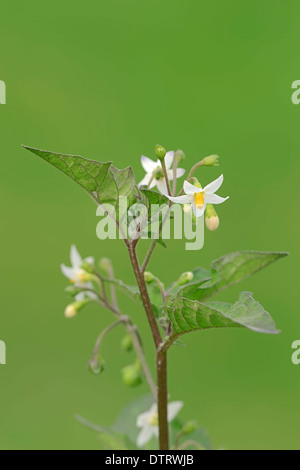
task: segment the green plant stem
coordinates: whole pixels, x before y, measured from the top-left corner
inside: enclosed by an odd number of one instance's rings
[[[159,440],[160,450],[169,450],[169,437],[168,414],[168,402],[167,379],[167,352],[162,350],[158,350],[157,353],[156,363],[157,371],[158,400],[158,409],[159,431]]]
[[[170,202],[169,208],[160,224],[159,228],[155,236],[147,253],[141,269],[142,272],[144,273],[148,265],[158,240],[160,236],[164,225],[170,214],[172,203]]]
[[[168,194],[170,196],[172,195],[171,191],[170,184],[166,167],[165,162],[164,158],[163,160],[162,158],[161,163],[164,175],[164,177],[166,182]]]
[[[94,361],[93,360],[98,358],[100,348],[103,340],[107,334],[120,324],[122,323],[126,323],[127,322],[129,318],[124,316],[125,317],[120,317],[116,322],[110,325],[105,329],[102,331],[97,340],[95,346],[92,358],[91,358],[90,362]]]
[[[197,163],[192,167],[186,180],[189,181],[192,177],[194,173],[197,169],[203,165],[203,161],[201,161]],[[179,192],[178,197],[182,195],[184,191],[183,187],[182,190]]]
[[[140,361],[143,372],[146,379],[150,388],[152,394],[155,401],[157,401],[157,390],[155,385],[144,354],[142,345],[139,333],[136,325],[132,324],[131,319],[127,316],[123,316],[119,309],[110,304],[108,301],[104,301],[101,297],[99,300],[95,298],[94,302],[101,306],[110,310],[115,314],[118,320],[115,324],[108,327],[110,332],[111,328],[122,322],[124,325],[126,330],[130,336],[137,355]],[[104,330],[107,334],[108,331]]]
[[[114,284],[112,283],[110,283],[110,287],[111,299],[113,307],[117,310],[119,310],[117,298],[116,289]],[[108,270],[108,277],[110,281],[113,281],[115,277],[114,274],[114,270],[111,264],[110,263]]]

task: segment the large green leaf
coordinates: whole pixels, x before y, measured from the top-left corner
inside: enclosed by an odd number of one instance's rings
[[[226,255],[214,261],[211,266],[211,278],[206,282],[193,283],[183,288],[178,292],[178,296],[183,297],[187,297],[194,300],[202,300],[207,298],[218,292],[239,282],[275,261],[288,255],[288,253],[282,252],[239,251]]]
[[[205,303],[185,298],[177,298],[166,307],[165,310],[171,322],[173,330],[172,341],[183,334],[198,330],[228,327],[246,328],[260,333],[271,334],[275,334],[279,333],[272,318],[257,301],[254,300],[251,292],[242,292],[237,301],[233,304],[218,302],[211,302]]]
[[[135,185],[134,174],[130,167],[123,170],[116,169],[109,161],[104,163],[88,159],[78,156],[55,153],[24,146],[24,148],[37,155],[61,171],[87,191],[92,198],[98,205],[111,204],[117,208],[120,196],[132,196]]]

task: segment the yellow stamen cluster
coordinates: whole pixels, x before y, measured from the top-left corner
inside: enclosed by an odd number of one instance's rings
[[[158,426],[158,414],[157,412],[155,413],[150,417],[149,418],[149,423],[153,426]]]
[[[202,192],[200,192],[195,194],[195,204],[197,209],[203,209],[204,205],[204,197]]]

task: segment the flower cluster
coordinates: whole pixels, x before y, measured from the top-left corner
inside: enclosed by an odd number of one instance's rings
[[[182,155],[181,151],[176,152],[172,151],[166,152],[161,146],[157,146],[160,152],[156,151],[159,158],[156,162],[145,156],[141,156],[141,162],[146,174],[139,184],[140,187],[146,186],[149,190],[155,187],[173,203],[183,204],[185,213],[192,212],[196,219],[206,214],[206,225],[209,230],[214,231],[219,227],[219,218],[213,205],[217,205],[226,201],[229,197],[224,198],[217,195],[216,193],[223,183],[223,175],[203,188],[197,178],[190,176],[184,183],[183,188],[177,197],[168,190],[170,181],[176,180],[185,174],[184,168],[177,168],[178,161],[183,158],[179,158],[175,165],[175,154]],[[215,154],[211,156],[207,157],[194,166],[218,166],[218,158]]]

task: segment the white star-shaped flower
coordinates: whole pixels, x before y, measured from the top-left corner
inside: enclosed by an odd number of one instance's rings
[[[171,201],[175,203],[186,204],[191,204],[194,213],[196,217],[201,217],[204,213],[207,203],[214,204],[220,204],[226,201],[230,197],[222,198],[214,193],[219,189],[223,182],[223,174],[217,179],[209,184],[202,189],[193,185],[187,181],[184,182],[184,192],[187,194],[177,197],[173,197],[167,196]]]
[[[87,278],[90,277],[86,271],[82,269],[83,262],[87,262],[89,264],[93,266],[94,264],[94,257],[88,257],[83,260],[77,249],[75,245],[72,245],[70,254],[71,268],[61,263],[61,268],[62,272],[70,281],[75,287],[82,288],[92,289],[93,286],[91,282],[87,281]],[[93,298],[96,296],[91,292],[81,292],[76,295],[75,300],[80,301],[85,299],[86,295],[91,298]]]
[[[137,417],[137,427],[142,428],[139,434],[137,439],[137,443],[138,447],[142,447],[154,436],[158,437],[159,433],[158,422],[158,413],[157,404],[153,404],[149,411],[145,412],[141,414]],[[168,422],[171,422],[177,415],[183,406],[183,402],[179,401],[175,401],[168,404]]]
[[[156,162],[145,156],[141,156],[141,163],[146,173],[145,177],[143,179],[139,184],[139,186],[149,186],[149,190],[157,186],[158,190],[163,194],[167,194],[167,187],[163,172],[162,166],[160,160]],[[165,159],[164,159],[169,180],[173,180],[173,170],[171,169],[173,164],[175,152],[173,151],[166,152]],[[185,173],[185,169],[179,167],[176,171],[176,178],[182,177]]]

